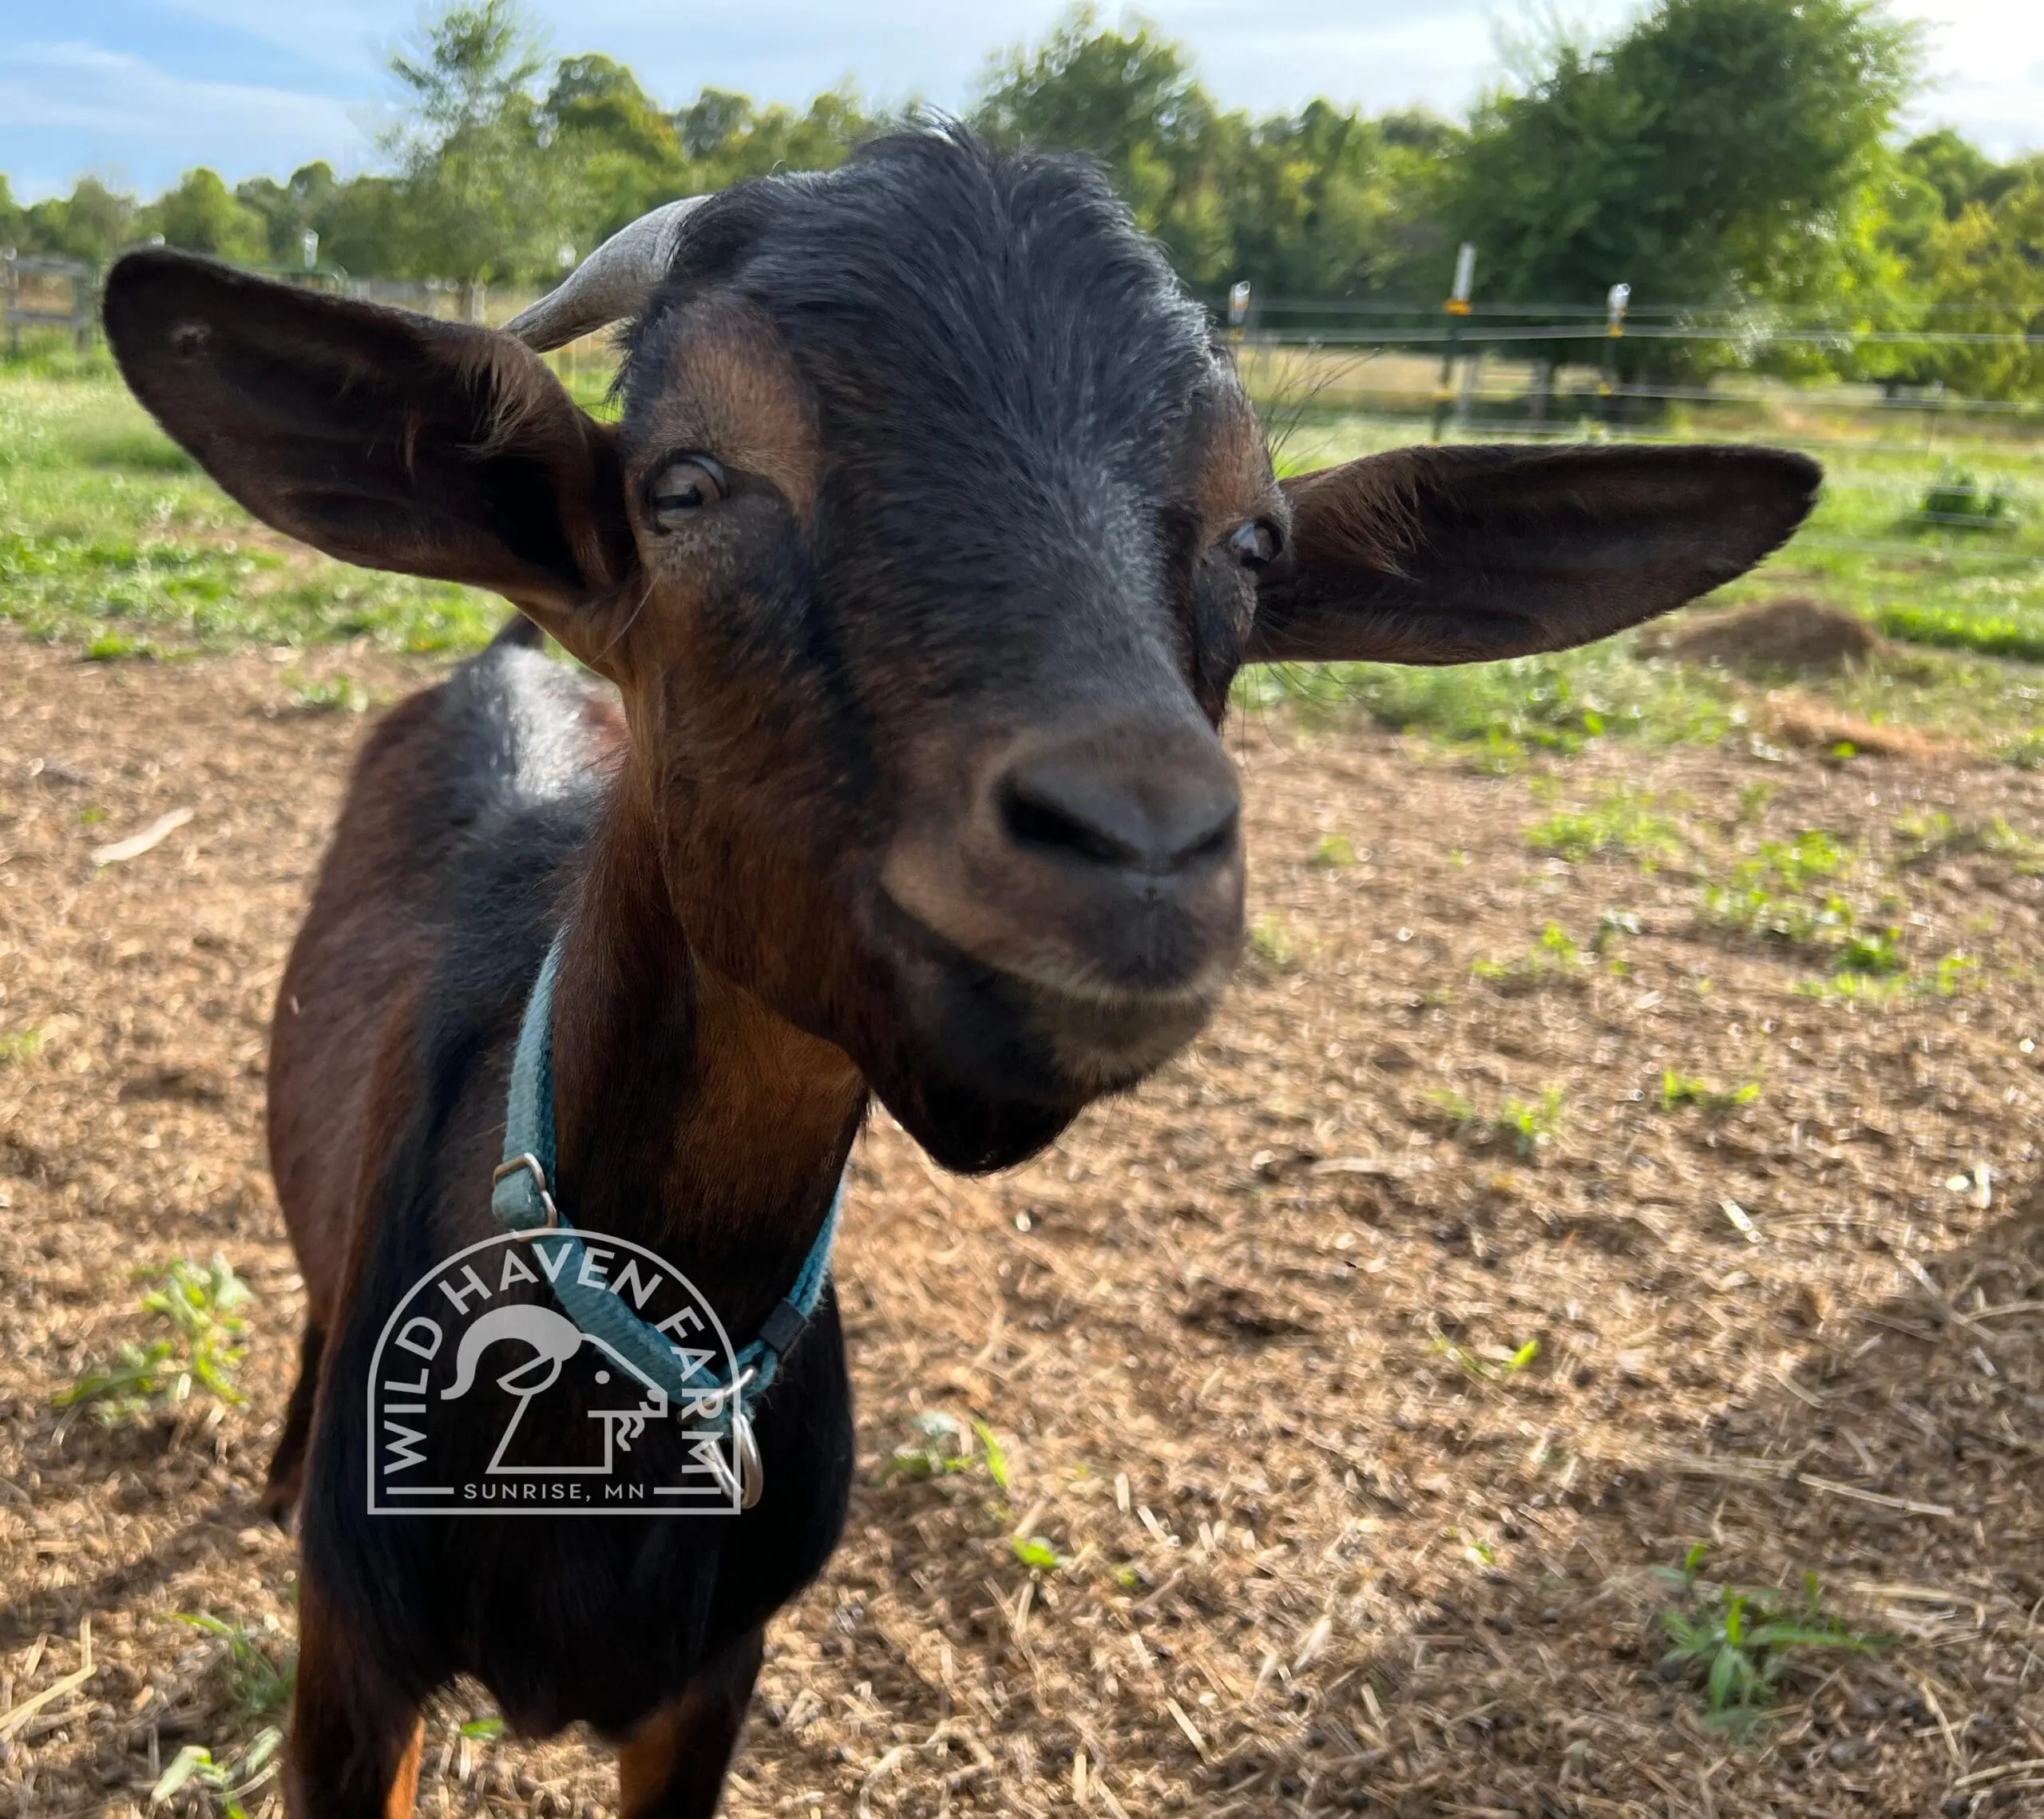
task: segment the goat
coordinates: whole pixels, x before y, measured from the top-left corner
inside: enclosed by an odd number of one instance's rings
[[[585,1720],[620,1745],[624,1811],[633,1819],[713,1811],[760,1662],[763,1624],[823,1568],[845,1520],[853,1452],[846,1361],[831,1294],[786,1318],[787,1284],[823,1250],[847,1154],[873,1097],[948,1168],[997,1170],[1040,1151],[1091,1101],[1139,1083],[1202,1027],[1238,956],[1244,875],[1236,773],[1217,733],[1239,667],[1293,660],[1465,663],[1576,645],[1651,618],[1728,580],[1781,544],[1810,508],[1819,470],[1796,454],[1748,448],[1411,449],[1278,482],[1254,409],[1203,316],[1088,164],[991,152],[957,128],[886,137],[830,174],[776,176],[665,208],[616,237],[506,332],[438,322],[284,287],[160,249],[131,253],[110,274],[105,319],[126,380],[175,438],[259,518],[343,560],[494,589],[521,612],[488,649],[390,712],[367,740],[278,997],[269,1083],[272,1169],[308,1299],[303,1365],[270,1480],[274,1508],[299,1507],[301,1650],[285,1786],[297,1815],[401,1813],[415,1796],[423,1700],[458,1673],[480,1678],[521,1734]],[[507,1123],[519,1124],[521,1037],[550,1051],[557,1157],[508,1164],[526,1203],[675,1260],[734,1335],[778,1330],[780,1377],[749,1422],[748,1508],[738,1515],[369,1514],[370,1385],[378,1336],[421,1277],[501,1231],[491,1185]],[[461,1380],[417,1421],[477,1471],[476,1353],[524,1330],[557,1373],[575,1343],[553,1312],[465,1345]],[[533,351],[626,322],[616,426],[578,410]],[[654,1420],[636,1442],[656,1460],[681,1443]],[[544,630],[581,664],[573,671],[533,648]]]

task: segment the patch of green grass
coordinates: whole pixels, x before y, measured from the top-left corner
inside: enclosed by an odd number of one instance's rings
[[[914,1417],[915,1437],[895,1451],[883,1475],[883,1483],[925,1480],[957,1475],[983,1465],[996,1487],[1004,1492],[1008,1488],[1009,1475],[1006,1453],[993,1430],[984,1421],[965,1421],[941,1410],[921,1411]]]
[[[1683,1673],[1701,1685],[1712,1722],[1738,1731],[1764,1722],[1774,1700],[1781,1676],[1798,1652],[1872,1653],[1887,1645],[1888,1638],[1854,1631],[1824,1610],[1817,1575],[1807,1575],[1800,1607],[1774,1589],[1744,1590],[1705,1584],[1699,1575],[1707,1550],[1701,1544],[1689,1550],[1680,1569],[1655,1568],[1657,1574],[1681,1591],[1680,1602],[1662,1607],[1657,1619],[1672,1644],[1662,1658],[1663,1668]]]
[[[1527,953],[1507,962],[1481,957],[1472,965],[1472,975],[1508,993],[1533,991],[1548,985],[1574,982],[1580,978],[1583,961],[1581,947],[1557,924],[1550,922]]]
[[[1238,701],[1251,710],[1286,703],[1313,716],[1358,710],[1389,730],[1428,736],[1482,770],[1504,775],[1519,771],[1535,755],[1571,756],[1601,736],[1634,737],[1657,743],[1717,741],[1737,722],[1734,707],[1716,682],[1678,668],[1631,661],[1620,640],[1578,651],[1486,664],[1434,668],[1363,664],[1262,666],[1246,669],[1237,686]]]
[[[1850,902],[1834,890],[1818,894],[1813,887],[1833,879],[1850,862],[1851,851],[1822,830],[1808,830],[1788,840],[1764,841],[1756,854],[1737,862],[1725,882],[1705,886],[1704,913],[1706,921],[1721,928],[1759,934],[1790,943],[1804,944],[1829,940],[1852,926],[1856,917]]]
[[[1985,854],[2010,859],[2021,872],[2034,867],[2039,857],[2037,842],[2012,827],[2005,818],[1997,816],[1983,822],[1962,822],[1940,810],[1906,817],[1895,824],[1895,832],[1907,845],[1897,862],[1904,868],[1928,863],[1947,856]]]
[[[283,645],[366,636],[389,648],[461,651],[487,641],[510,608],[475,590],[356,569],[286,545],[263,532],[170,442],[104,367],[89,362],[69,377],[28,363],[0,371],[0,614],[36,637],[77,646],[102,660],[250,641]]]
[[[2004,485],[1981,483],[1971,471],[1962,469],[1945,469],[1924,492],[1914,517],[1915,525],[1924,528],[1946,526],[1969,530],[2010,530],[2015,527],[2016,513],[2014,496]]]
[[[224,1645],[222,1658],[226,1664],[226,1690],[236,1710],[252,1716],[266,1716],[284,1709],[290,1701],[296,1674],[296,1656],[287,1654],[280,1663],[267,1646],[262,1632],[250,1626],[232,1624],[208,1614],[177,1613],[176,1620],[220,1640]]]
[[[1345,836],[1330,834],[1321,838],[1308,862],[1318,868],[1343,869],[1353,866],[1357,862],[1357,850],[1353,842]]]
[[[1532,1160],[1559,1131],[1564,1117],[1565,1098],[1561,1088],[1549,1087],[1535,1101],[1506,1097],[1496,1114],[1483,1114],[1466,1096],[1448,1089],[1434,1094],[1434,1100],[1457,1136],[1479,1143],[1508,1139],[1522,1159]]]
[[[230,1405],[246,1401],[233,1378],[245,1354],[245,1322],[232,1310],[252,1299],[253,1294],[218,1254],[205,1270],[181,1258],[141,1300],[141,1310],[168,1325],[169,1333],[141,1341],[123,1341],[112,1361],[89,1370],[53,1399],[58,1409],[89,1405],[98,1422],[109,1427],[150,1420],[178,1411],[196,1393],[208,1394]]]
[[[1063,1557],[1048,1543],[1037,1537],[1012,1536],[1010,1540],[1011,1550],[1019,1562],[1033,1571],[1047,1573],[1056,1571],[1064,1563]]]
[[[1560,811],[1527,829],[1526,841],[1534,850],[1554,854],[1571,862],[1579,862],[1592,855],[1616,853],[1635,857],[1650,868],[1661,861],[1681,856],[1682,846],[1678,823],[1655,810],[1654,796],[1619,788],[1608,791],[1585,809]]]
[[[1760,1081],[1749,1081],[1729,1089],[1719,1088],[1702,1078],[1669,1070],[1663,1073],[1661,1100],[1664,1111],[1693,1106],[1712,1114],[1724,1114],[1757,1101],[1764,1089]]]
[[[283,1734],[274,1726],[265,1726],[240,1753],[216,1754],[208,1747],[196,1744],[184,1745],[151,1789],[150,1805],[153,1809],[189,1786],[204,1789],[210,1794],[223,1819],[249,1819],[245,1800],[274,1777]]]
[[[1538,1358],[1541,1349],[1539,1340],[1530,1340],[1508,1353],[1499,1348],[1494,1355],[1469,1350],[1444,1338],[1436,1341],[1435,1349],[1477,1382],[1489,1384],[1508,1384],[1518,1377]]]
[[[1299,953],[1297,941],[1282,921],[1273,917],[1261,917],[1248,931],[1248,945],[1257,959],[1272,971],[1281,973],[1290,971],[1297,963]]]
[[[34,1059],[42,1052],[46,1041],[44,1032],[38,1027],[30,1026],[14,1032],[0,1032],[0,1065],[18,1066]]]
[[[323,681],[287,680],[290,684],[293,706],[307,712],[343,711],[358,714],[366,711],[370,703],[368,694],[353,678],[343,675]]]

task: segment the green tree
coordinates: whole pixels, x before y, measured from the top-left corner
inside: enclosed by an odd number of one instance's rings
[[[1939,307],[1931,319],[1936,330],[1951,332],[2026,339],[1932,346],[1926,364],[1930,371],[1964,394],[1991,398],[2044,398],[2044,159],[2018,168],[2017,180],[1991,206],[1971,201],[1931,239],[1927,274],[1933,301]]]
[[[1867,230],[1867,190],[1880,178],[1883,142],[1913,81],[1919,58],[1914,29],[1892,24],[1871,0],[1662,0],[1614,44],[1594,51],[1563,38],[1540,55],[1522,92],[1495,94],[1479,109],[1451,184],[1448,212],[1458,233],[1479,242],[1487,294],[1524,302],[1595,303],[1614,282],[1630,283],[1635,303],[1725,305],[1809,294],[1820,278],[1875,283],[1880,259]]]
[[[629,69],[603,55],[587,54],[561,61],[543,112],[552,137],[551,157],[569,165],[576,198],[572,207],[567,243],[584,252],[647,210],[687,191],[688,184],[680,141],[672,121],[649,99]]]
[[[0,248],[17,248],[24,239],[27,220],[26,213],[14,203],[9,182],[4,173],[0,173]]]
[[[348,186],[338,183],[330,166],[321,160],[299,168],[283,184],[265,176],[248,180],[236,186],[236,196],[263,219],[271,263],[296,268],[304,261],[303,237],[309,232],[319,236],[318,253],[322,260],[331,260],[327,244],[329,224],[340,192]]]
[[[991,61],[974,122],[994,144],[1084,152],[1100,160],[1141,226],[1163,240],[1182,273],[1193,283],[1211,286],[1225,281],[1235,262],[1227,192],[1234,157],[1248,138],[1247,122],[1240,116],[1222,117],[1198,81],[1183,49],[1139,21],[1122,30],[1100,28],[1095,9],[1082,4],[1068,12],[1036,48],[1017,47]]]
[[[514,0],[482,0],[477,5],[454,4],[427,21],[416,44],[390,58],[390,71],[409,92],[408,120],[390,142],[402,168],[406,196],[396,219],[409,243],[403,261],[415,275],[438,275],[461,281],[465,314],[475,315],[481,284],[553,268],[574,198],[571,160],[549,157],[543,143],[541,111],[531,89],[544,64],[537,35]]]
[[[265,261],[271,253],[267,224],[263,216],[228,190],[222,178],[210,168],[200,167],[190,171],[147,212],[146,220],[171,247],[254,264]]]
[[[94,177],[80,180],[69,198],[51,198],[26,209],[22,250],[102,264],[137,237],[138,208],[134,198],[110,190]]]

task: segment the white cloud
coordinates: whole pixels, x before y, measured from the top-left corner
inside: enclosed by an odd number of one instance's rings
[[[29,198],[68,189],[81,168],[117,172],[148,192],[165,187],[183,170],[201,163],[222,168],[231,178],[259,170],[286,171],[313,157],[358,164],[370,148],[374,112],[327,97],[228,81],[196,81],[172,75],[139,57],[87,43],[18,44],[0,51],[0,121],[5,121],[3,160],[18,196]]]

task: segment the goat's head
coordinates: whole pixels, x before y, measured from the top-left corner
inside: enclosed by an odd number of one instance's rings
[[[1188,1039],[1210,1013],[1240,941],[1243,869],[1236,775],[1216,732],[1240,665],[1292,658],[1458,663],[1559,648],[1632,625],[1728,580],[1781,543],[1808,509],[1817,475],[1800,457],[1755,450],[1410,450],[1278,485],[1246,394],[1164,263],[1087,167],[1065,160],[996,157],[957,132],[890,137],[828,176],[774,178],[663,212],[615,241],[508,334],[443,324],[258,281],[170,253],[131,255],[109,279],[106,323],[129,382],[170,430],[239,499],[270,524],[349,561],[496,588],[620,688],[634,735],[626,778],[659,830],[665,892],[701,959],[853,1056],[891,1110],[944,1162],[969,1168],[1012,1162],[1049,1139],[1091,1098],[1135,1082]],[[616,428],[580,412],[530,350],[619,319],[631,322]]]

